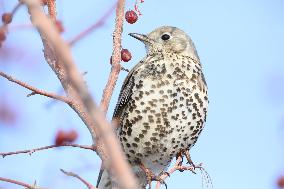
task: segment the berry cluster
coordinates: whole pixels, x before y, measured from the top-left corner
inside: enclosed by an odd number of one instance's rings
[[[126,11],[125,15],[125,19],[128,23],[133,24],[138,20],[138,16],[135,11],[131,10],[130,11]],[[122,49],[121,52],[121,60],[125,62],[126,62],[130,61],[132,57],[131,52],[127,49]],[[110,63],[112,63],[112,57],[110,60]]]
[[[138,16],[136,12],[138,12],[139,16],[141,16],[142,15],[139,9],[138,10],[137,0],[134,7],[134,10],[129,10],[125,12],[125,19],[129,24],[133,24],[137,22],[138,18]],[[122,49],[121,52],[121,60],[125,62],[127,62],[131,60],[132,56],[129,50],[127,49]],[[140,4],[141,3],[145,2],[143,1],[145,0],[141,0]]]

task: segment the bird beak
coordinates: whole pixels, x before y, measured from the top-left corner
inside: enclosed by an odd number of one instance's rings
[[[135,33],[129,33],[130,36],[139,40],[145,44],[150,44],[154,43],[154,40],[149,38],[147,35]]]

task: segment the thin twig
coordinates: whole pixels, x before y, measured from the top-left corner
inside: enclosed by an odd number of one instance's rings
[[[74,177],[78,179],[86,185],[88,189],[98,189],[95,187],[90,183],[81,177],[79,175],[72,172],[68,172],[62,169],[60,169],[62,172],[68,176],[70,176]]]
[[[25,187],[25,188],[30,189],[44,189],[42,188],[41,188],[37,186],[36,187],[36,183],[33,185],[28,184],[23,182],[11,179],[0,177],[0,181],[2,181],[14,184]]]
[[[91,146],[75,144],[64,144],[60,145],[51,145],[38,148],[26,150],[22,150],[13,152],[0,153],[0,156],[4,157],[3,158],[7,156],[18,154],[22,154],[27,153],[30,155],[35,152],[44,150],[53,148],[64,147],[75,147],[79,148],[86,149],[94,151],[96,150],[96,147],[95,146]]]
[[[103,15],[99,20],[86,29],[81,32],[68,42],[72,46],[80,40],[82,39],[95,30],[104,25],[109,16],[110,16],[115,9],[117,4],[117,2],[115,2]]]
[[[115,29],[113,35],[113,44],[112,63],[111,72],[110,72],[108,80],[104,90],[100,106],[104,112],[107,112],[112,94],[113,94],[114,88],[116,84],[118,77],[119,74],[121,70],[121,64],[120,66],[121,56],[121,37],[123,29],[124,11],[125,0],[119,0],[116,11],[116,22]]]
[[[122,67],[121,66],[121,70],[124,71],[129,72],[129,69]]]
[[[20,8],[22,4],[23,3],[19,1],[13,9],[12,9],[11,13],[14,17],[14,15],[19,8]]]
[[[194,170],[195,169],[202,169],[202,164],[195,165],[195,167],[194,169],[194,166],[184,166],[180,165],[182,162],[182,157],[178,157],[178,159],[176,161],[175,165],[168,171],[159,178],[162,180],[164,180],[176,171],[183,171],[188,170],[193,172],[194,173],[195,173]],[[161,183],[162,182],[157,182],[155,189],[160,189]]]
[[[70,99],[67,97],[61,96],[53,93],[47,92],[43,90],[35,88],[36,87],[31,86],[28,84],[17,79],[16,79],[9,75],[4,73],[5,72],[0,71],[0,76],[1,76],[12,82],[13,82],[27,89],[32,91],[32,93],[28,94],[27,97],[37,94],[41,95],[58,100],[64,102],[68,104],[70,103]]]

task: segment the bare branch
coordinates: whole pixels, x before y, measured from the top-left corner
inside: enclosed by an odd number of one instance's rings
[[[63,144],[61,145],[51,145],[38,148],[26,150],[22,150],[13,152],[0,153],[0,156],[4,157],[3,158],[7,156],[18,154],[22,154],[27,153],[30,155],[31,155],[35,152],[44,150],[53,148],[64,147],[75,147],[79,148],[86,149],[94,151],[96,150],[96,147],[94,146],[81,145],[75,144]]]
[[[78,175],[72,172],[68,172],[62,169],[60,169],[62,172],[68,176],[70,176],[74,177],[78,179],[86,185],[88,189],[98,189],[95,187],[90,183]]]
[[[180,155],[176,161],[175,165],[168,171],[159,178],[163,180],[164,180],[176,171],[184,171],[188,170],[194,173],[195,173],[194,170],[197,169],[203,169],[202,166],[202,164],[195,165],[195,167],[193,166],[185,166],[181,165],[182,161],[182,157]],[[161,183],[159,182],[157,182],[155,189],[160,189],[161,185]]]
[[[108,18],[112,13],[115,10],[117,3],[116,1],[103,15],[99,20],[86,29],[81,32],[72,39],[69,42],[69,43],[71,46],[78,42],[80,40],[85,37],[92,32],[105,24],[105,23]]]
[[[125,161],[126,158],[122,150],[118,140],[110,124],[106,120],[103,112],[99,109],[98,109],[91,96],[84,82],[73,61],[69,47],[62,39],[51,22],[47,18],[42,11],[37,0],[23,0],[23,2],[27,4],[31,19],[43,38],[43,42],[49,44],[51,48],[49,52],[54,60],[50,62],[50,57],[46,56],[46,58],[52,68],[58,76],[64,88],[71,97],[77,100],[75,104],[70,105],[87,124],[93,138],[93,143],[97,143],[97,152],[103,161],[106,168],[114,174],[118,180],[118,182],[122,188],[131,189],[137,188],[137,184],[136,179],[131,170],[129,164]],[[117,22],[123,22],[124,0],[119,0],[117,7]],[[117,61],[118,63],[120,57],[119,53],[114,53]],[[122,27],[117,32],[121,34]],[[64,74],[60,73],[58,69],[64,72]],[[117,63],[119,70],[121,66]],[[97,136],[97,141],[95,141],[95,136]],[[92,126],[96,125],[96,127]]]
[[[20,2],[18,2],[12,10],[11,13],[14,17],[14,15],[19,8],[21,7],[22,3]]]
[[[115,29],[113,35],[113,44],[112,63],[111,72],[110,72],[108,80],[104,90],[101,102],[101,107],[104,112],[107,112],[112,94],[113,94],[114,88],[116,84],[117,79],[121,69],[120,60],[121,62],[121,52],[120,54],[121,48],[121,37],[123,29],[124,9],[124,4],[125,4],[124,0],[119,0],[117,5],[116,14],[116,20]]]
[[[36,183],[33,185],[28,184],[23,182],[11,179],[0,177],[0,181],[2,181],[14,184],[25,187],[25,188],[30,189],[43,189],[45,188],[41,188],[37,186],[36,187]]]
[[[69,77],[66,70],[64,64],[66,61],[66,56],[65,52],[67,52],[67,62],[71,62],[71,69],[76,69],[75,71],[79,72],[75,66],[73,62],[71,54],[68,45],[64,43],[59,35],[58,31],[55,27],[54,23],[49,20],[42,11],[39,2],[36,0],[21,0],[28,5],[28,9],[32,19],[33,23],[37,28],[41,37],[43,43],[44,49],[44,55],[47,63],[52,69],[60,81],[62,86],[64,90],[67,95],[73,101],[69,105],[78,115],[86,125],[91,135],[94,142],[96,134],[94,130],[95,126],[95,122],[92,119],[90,113],[89,114],[80,99],[79,94],[77,93],[69,81]],[[82,88],[87,88],[81,76],[78,77],[81,82]],[[60,56],[64,50],[64,57]],[[39,17],[32,15],[40,15]],[[61,41],[57,44],[57,40]],[[52,39],[48,38],[50,35]],[[62,43],[64,47],[62,49]],[[54,44],[58,46],[55,47]],[[56,50],[59,49],[59,52]],[[71,77],[75,76],[70,76]]]
[[[16,79],[9,75],[4,73],[5,72],[0,71],[0,76],[1,76],[12,82],[13,82],[27,89],[32,91],[32,93],[28,94],[27,97],[37,94],[41,95],[58,100],[64,102],[68,104],[71,102],[69,98],[67,97],[61,96],[53,93],[47,92],[43,90],[35,88],[36,87],[31,86],[28,84],[17,79]]]

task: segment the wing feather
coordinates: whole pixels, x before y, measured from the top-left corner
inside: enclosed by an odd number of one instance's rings
[[[118,101],[115,108],[113,115],[113,119],[121,118],[122,112],[125,106],[129,101],[129,98],[130,100],[132,94],[132,90],[134,86],[135,80],[134,82],[134,77],[136,77],[132,74],[143,64],[144,61],[140,61],[129,73],[124,81],[124,82],[121,89],[118,99]]]

